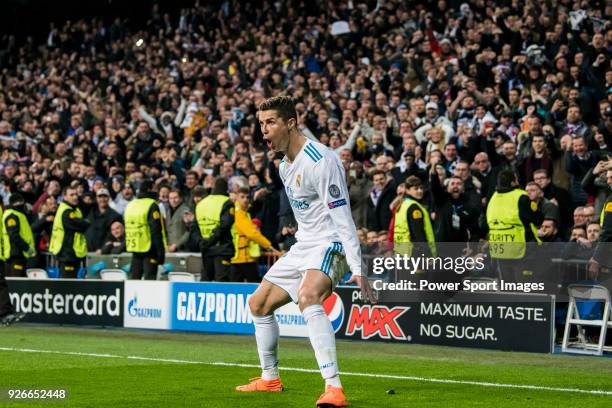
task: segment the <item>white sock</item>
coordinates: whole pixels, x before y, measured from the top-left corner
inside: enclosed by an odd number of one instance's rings
[[[273,314],[266,316],[253,316],[253,320],[255,327],[255,334],[260,362],[262,369],[262,379],[267,380],[271,380],[279,378],[278,363],[278,350],[279,326]]]
[[[309,336],[322,377],[326,380],[326,385],[332,385],[335,387],[341,387],[339,376],[336,354],[335,335],[330,321],[321,305],[312,305],[305,308],[302,313],[307,324]]]

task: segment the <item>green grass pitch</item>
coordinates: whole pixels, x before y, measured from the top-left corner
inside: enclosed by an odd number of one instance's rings
[[[281,374],[286,390],[282,393],[236,393],[234,387],[259,374],[259,368],[194,363],[219,362],[258,365],[254,336],[229,336],[163,332],[73,328],[21,324],[0,330],[0,388],[68,388],[70,396],[68,402],[46,402],[38,404],[32,402],[0,403],[2,407],[62,406],[79,407],[266,407],[313,407],[324,386],[319,372],[283,371],[282,367],[317,369],[314,355],[307,339],[280,339]],[[340,371],[460,381],[453,383],[401,378],[376,378],[345,374],[341,378],[352,407],[590,407],[612,407],[612,395],[548,390],[486,386],[469,382],[539,386],[569,389],[612,391],[612,359],[558,355],[543,355],[428,346],[337,341]],[[25,352],[24,349],[53,351],[58,353]],[[150,359],[134,359],[127,356],[145,357]],[[108,354],[112,356],[94,356],[90,354]],[[180,361],[158,361],[171,358]],[[391,388],[396,394],[387,394]]]

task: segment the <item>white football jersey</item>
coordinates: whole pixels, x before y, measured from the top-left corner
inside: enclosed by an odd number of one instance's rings
[[[296,236],[297,242],[312,243],[319,243],[324,240],[341,242],[344,248],[348,265],[352,273],[356,275],[361,275],[361,250],[350,208],[349,198],[344,169],[338,155],[322,144],[308,139],[302,149],[295,158],[294,162],[288,164],[286,156],[281,163],[279,170],[289,201],[298,224],[298,229]]]

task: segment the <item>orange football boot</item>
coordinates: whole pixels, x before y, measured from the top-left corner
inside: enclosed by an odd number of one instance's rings
[[[317,407],[345,407],[350,405],[347,400],[342,387],[335,387],[331,385],[327,385],[324,393],[320,397],[316,403]]]
[[[235,387],[236,391],[245,392],[267,391],[268,392],[279,392],[283,391],[283,386],[280,378],[272,380],[265,380],[259,377],[254,377],[256,378],[251,378],[249,384],[239,386]]]

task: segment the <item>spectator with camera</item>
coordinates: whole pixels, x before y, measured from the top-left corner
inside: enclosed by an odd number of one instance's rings
[[[110,231],[111,233],[109,238],[104,244],[101,249],[98,250],[97,253],[102,255],[115,254],[121,254],[126,252],[125,228],[121,221],[116,221],[111,224]]]

